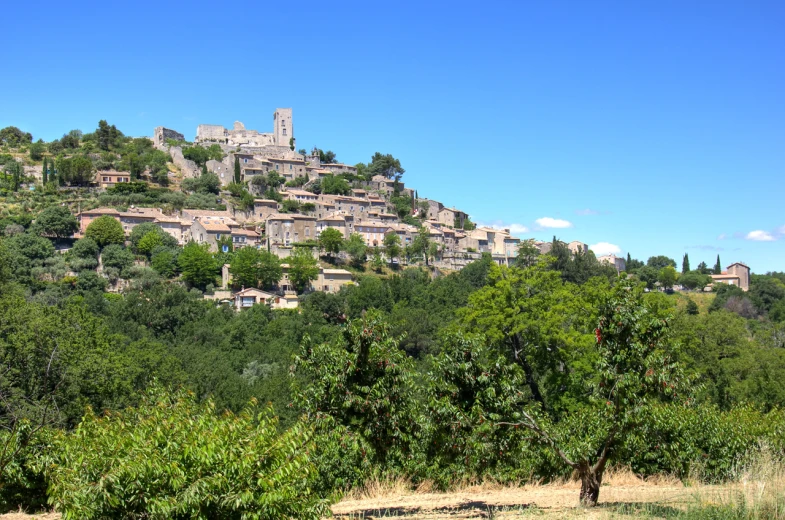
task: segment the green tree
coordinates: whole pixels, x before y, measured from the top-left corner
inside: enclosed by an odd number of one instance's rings
[[[534,243],[534,239],[528,239],[520,242],[517,253],[516,261],[516,265],[523,268],[530,267],[537,263],[540,252]]]
[[[349,255],[351,257],[352,263],[358,266],[363,264],[366,260],[367,246],[362,236],[358,233],[352,233],[347,241],[345,241],[343,248]]]
[[[178,258],[178,266],[184,280],[188,283],[203,290],[207,285],[214,282],[218,267],[214,259],[209,250],[209,244],[197,244],[191,240],[183,249]]]
[[[289,265],[289,278],[297,292],[303,292],[312,281],[317,279],[319,273],[319,269],[317,261],[312,254],[310,248],[300,247],[295,247],[287,261]]]
[[[282,273],[282,268],[280,264],[280,259],[275,255],[266,251],[261,251],[251,247],[246,247],[238,250],[234,255],[231,262],[230,269],[232,276],[232,282],[234,287],[259,287],[260,283],[265,289],[275,285],[280,281]]]
[[[79,228],[77,220],[65,206],[49,206],[42,211],[36,218],[32,228],[34,232],[40,235],[52,237],[63,238],[73,235]]]
[[[19,162],[15,160],[11,160],[5,164],[4,169],[5,173],[11,177],[12,189],[14,191],[18,191],[22,181],[24,177],[24,169],[23,165]]]
[[[399,257],[401,253],[401,242],[400,238],[398,234],[394,232],[391,232],[386,234],[383,241],[385,253],[389,260],[391,268],[393,267],[393,260]]]
[[[423,226],[419,230],[417,236],[415,236],[412,245],[412,249],[414,253],[423,255],[426,266],[429,265],[428,260],[428,256],[431,243],[429,229]]]
[[[405,172],[400,163],[400,161],[389,154],[383,154],[377,152],[373,155],[372,160],[367,169],[368,175],[372,176],[381,175],[389,179],[394,179],[398,182]]]
[[[142,254],[149,257],[151,255],[153,250],[160,246],[164,246],[162,232],[147,232],[137,244],[137,251]]]
[[[47,158],[45,157],[43,158],[42,171],[42,183],[45,187],[48,183],[48,169]]]
[[[114,268],[124,274],[126,273],[129,268],[133,266],[134,262],[134,256],[129,250],[118,244],[109,244],[102,249],[101,258],[104,268]]]
[[[319,242],[320,246],[326,253],[332,257],[340,252],[344,241],[342,232],[335,228],[328,227],[328,228],[322,231],[319,236]]]
[[[18,128],[13,126],[10,126],[0,129],[0,144],[15,148],[21,145],[32,142],[32,134],[24,132]]]
[[[316,520],[329,515],[328,503],[312,493],[314,468],[308,454],[314,450],[312,429],[300,423],[285,431],[278,431],[278,422],[270,408],[259,411],[254,399],[238,416],[228,412],[219,413],[211,400],[199,404],[193,396],[182,391],[171,395],[156,386],[147,392],[139,406],[101,417],[88,410],[78,430],[63,436],[52,469],[50,492],[51,502],[62,514],[64,520],[114,518],[257,518],[271,520],[298,518]]]
[[[413,396],[412,363],[399,346],[399,339],[391,335],[390,328],[377,311],[371,311],[363,318],[352,321],[333,342],[317,344],[306,336],[292,368],[293,374],[297,376],[294,390],[298,404],[304,409],[311,421],[326,426],[336,423],[360,436],[373,462],[381,464],[406,452],[417,422],[412,420],[417,413]]]
[[[698,265],[697,270],[700,274],[707,275],[712,274],[712,270],[708,268],[707,264],[704,262],[700,262]]]
[[[234,182],[238,184],[242,183],[241,182],[241,169],[240,165],[239,156],[235,155],[234,170]]]
[[[103,215],[92,221],[87,227],[85,232],[85,236],[92,239],[102,248],[110,244],[123,244],[125,240],[125,235],[122,226],[118,220],[108,215]]]
[[[140,254],[148,254],[155,248],[153,247],[146,251],[140,251],[140,243],[145,236],[152,233],[157,235],[161,245],[171,248],[177,247],[177,240],[172,236],[164,231],[161,227],[154,223],[148,222],[135,225],[130,233],[129,238],[130,246],[133,251]],[[148,239],[152,241],[154,239]]]
[[[522,385],[513,380],[498,382],[504,388],[524,390],[522,406],[511,406],[495,424],[525,428],[564,463],[578,473],[581,480],[580,501],[585,506],[596,505],[605,468],[631,433],[650,418],[650,407],[657,402],[673,398],[684,381],[666,340],[667,320],[645,300],[641,288],[623,277],[613,289],[601,288],[577,291],[539,265],[522,271],[493,267],[489,286],[473,294],[464,318],[471,327],[487,334],[490,343],[502,347],[507,357],[522,370]],[[597,324],[593,343],[587,330],[591,314]],[[599,303],[598,314],[580,312],[579,307],[590,311],[594,301]]]
[[[689,258],[687,253],[685,253],[683,258],[682,267],[682,274],[686,273],[690,271],[690,265]]]
[[[714,267],[713,274],[721,274],[722,272],[722,266],[720,261],[720,257],[721,256],[717,255],[717,259]]]
[[[325,194],[342,195],[349,195],[351,192],[351,187],[347,181],[340,177],[332,175],[326,175],[321,181],[321,193]]]
[[[691,290],[697,289],[702,290],[711,282],[711,278],[709,276],[701,274],[695,271],[693,271],[680,275],[678,278],[679,283],[684,287]]]
[[[177,268],[177,261],[179,249],[167,248],[169,247],[161,246],[152,251],[151,257],[151,267],[162,276],[170,278],[176,274]]]
[[[676,270],[673,266],[668,265],[659,270],[658,276],[658,280],[664,289],[671,289],[674,285],[678,278],[678,274]]]
[[[31,159],[35,161],[41,160],[45,151],[46,151],[46,147],[43,141],[40,138],[38,141],[30,145],[29,150],[29,154]]]
[[[655,269],[659,270],[667,266],[676,267],[676,261],[666,256],[660,255],[658,256],[653,256],[648,259],[646,265]]]

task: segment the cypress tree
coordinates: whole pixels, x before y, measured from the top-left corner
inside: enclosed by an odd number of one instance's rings
[[[715,265],[713,274],[721,274],[722,270],[720,259],[720,257],[721,256],[717,255],[717,260]]]
[[[690,265],[688,255],[689,254],[685,253],[683,259],[682,269],[682,273],[686,273],[691,270],[690,269]]]
[[[626,262],[627,265],[630,265],[632,260],[631,257],[630,253],[628,251]]]
[[[239,160],[239,156],[235,156],[234,171],[234,177],[235,183],[240,183],[241,181],[241,169]]]
[[[42,175],[42,184],[45,186],[47,183],[47,158],[45,157],[43,158]]]

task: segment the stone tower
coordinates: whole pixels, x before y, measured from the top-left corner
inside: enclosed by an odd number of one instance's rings
[[[294,138],[292,114],[292,108],[277,108],[274,113],[274,144],[277,146],[281,146],[290,147],[290,139]]]

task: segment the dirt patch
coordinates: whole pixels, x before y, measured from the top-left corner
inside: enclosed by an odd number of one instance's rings
[[[603,486],[600,497],[601,506],[588,510],[578,506],[578,483],[570,483],[565,485],[531,486],[485,490],[477,487],[451,493],[416,493],[385,497],[344,500],[334,505],[332,509],[336,517],[346,519],[368,519],[400,517],[410,519],[445,519],[516,518],[530,516],[561,518],[637,518],[644,510],[647,515],[667,517],[683,509],[694,499],[696,489],[677,484],[655,485],[648,484]]]

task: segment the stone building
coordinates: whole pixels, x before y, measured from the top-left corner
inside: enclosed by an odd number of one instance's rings
[[[111,188],[118,184],[131,182],[131,174],[128,172],[106,171],[98,171],[95,175],[95,181],[98,186],[102,188]]]
[[[711,275],[712,279],[714,283],[721,283],[738,286],[744,291],[749,291],[750,273],[750,268],[746,265],[740,262],[737,262],[727,267],[725,271],[718,275]]]
[[[614,254],[610,254],[597,257],[597,260],[602,263],[606,263],[614,266],[619,273],[626,270],[626,262],[624,258],[615,256]]]
[[[270,146],[291,148],[294,141],[293,121],[291,108],[277,108],[273,115],[273,133],[267,133],[246,129],[242,122],[236,121],[231,130],[219,125],[212,125],[204,124],[198,125],[195,142],[208,144],[215,143],[238,147],[261,147]]]
[[[179,142],[185,141],[184,135],[180,133],[173,130],[162,127],[155,127],[153,135],[153,143],[156,148],[161,148],[166,144],[166,140],[170,139]]]
[[[274,214],[267,217],[265,229],[267,239],[268,247],[277,246],[289,247],[297,243],[316,239],[316,218],[309,216],[298,214]]]

